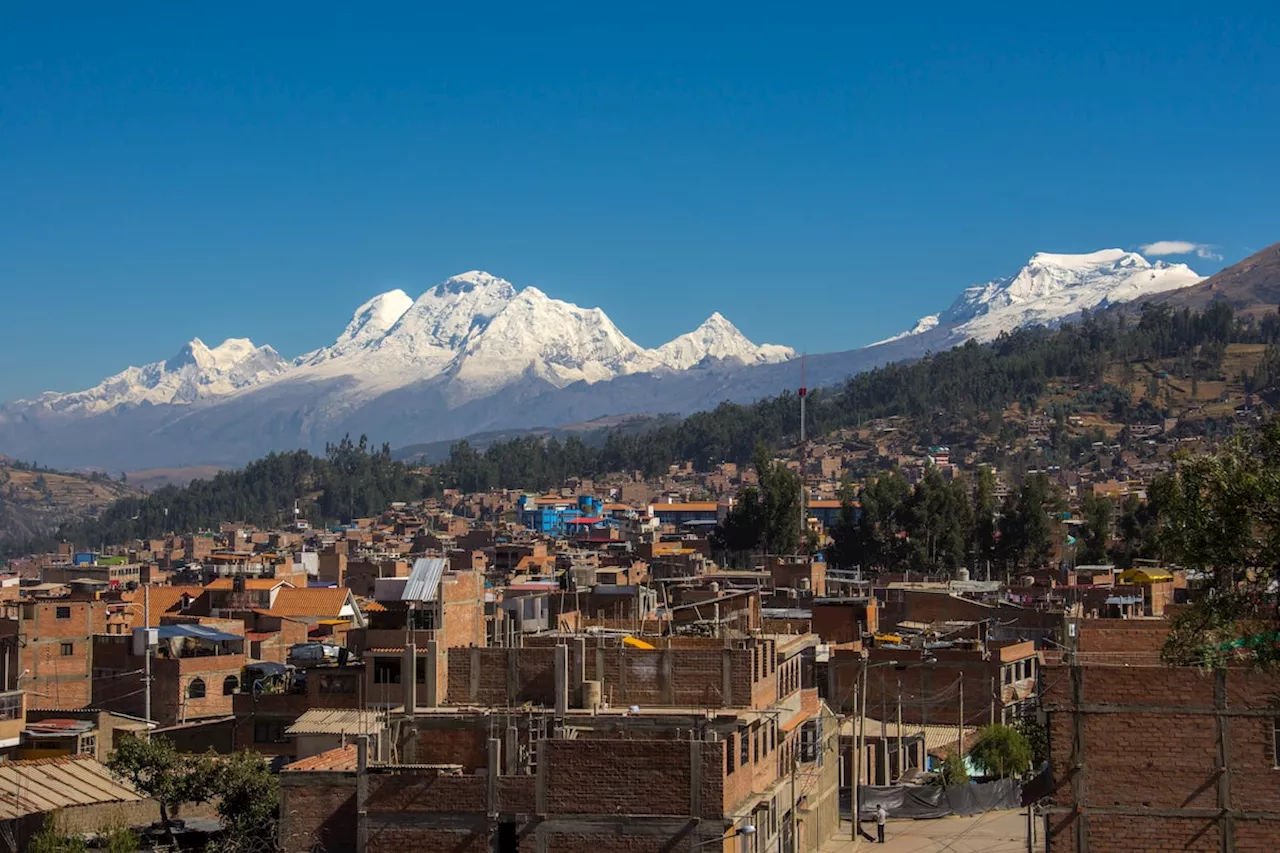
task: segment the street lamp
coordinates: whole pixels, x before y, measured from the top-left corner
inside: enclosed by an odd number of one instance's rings
[[[732,833],[715,838],[692,845],[691,849],[697,849],[709,845],[717,843],[722,843],[726,840],[741,836],[750,836],[755,834],[757,830],[756,825],[748,824],[740,827]]]

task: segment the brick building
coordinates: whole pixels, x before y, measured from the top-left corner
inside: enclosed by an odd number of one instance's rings
[[[992,723],[1006,723],[1033,711],[1041,660],[1033,642],[980,644],[976,642],[970,647],[919,649],[872,648],[865,652],[865,663],[874,669],[867,677],[866,714],[877,719],[897,719],[900,704],[902,722],[918,726],[959,726],[962,703],[966,727],[978,727]],[[835,710],[853,712],[854,686],[861,677],[864,656],[859,649],[833,649],[828,667],[827,700]]]
[[[1049,666],[1044,673],[1044,704],[1048,717],[1053,786],[1051,805],[1044,811],[1048,853],[1138,853],[1190,850],[1205,853],[1270,853],[1280,844],[1280,714],[1280,674],[1241,667],[1213,670],[1138,664],[1119,655],[1109,661]]]
[[[457,850],[644,851],[699,849],[740,850],[745,839],[753,850],[811,851],[838,829],[836,719],[807,684],[805,670],[816,636],[742,639],[666,638],[648,650],[603,637],[552,636],[526,648],[473,649],[449,656],[449,703],[406,717],[389,763],[350,745],[291,764],[282,775],[282,840],[285,851],[306,851],[321,843],[327,851]]]
[[[28,692],[28,706],[33,709],[85,707],[91,703],[94,668],[93,653],[93,636],[106,630],[107,606],[99,601],[75,601],[67,599],[41,599],[18,602],[9,609],[13,617],[0,620],[0,634],[13,638],[11,645],[17,659],[13,669],[15,685]]]
[[[194,617],[167,617],[158,629],[159,644],[152,653],[151,711],[153,720],[164,726],[210,717],[230,716],[233,712],[233,696],[239,689],[245,663],[243,624],[233,620],[201,619]],[[96,707],[140,717],[144,717],[147,688],[144,675],[145,661],[142,646],[134,635],[101,635],[94,638],[94,683],[93,702]]]
[[[378,579],[374,606],[368,607],[368,626],[349,630],[346,645],[365,662],[363,694],[367,707],[387,707],[400,704],[405,673],[413,671],[423,699],[444,696],[449,649],[486,645],[484,575],[474,571],[450,571],[445,558],[419,558],[410,576]]]

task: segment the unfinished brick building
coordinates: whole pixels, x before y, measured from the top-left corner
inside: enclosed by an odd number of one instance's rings
[[[615,637],[548,636],[525,648],[452,650],[447,664],[450,705],[423,709],[411,681],[405,684],[404,707],[419,707],[401,726],[402,735],[384,761],[349,746],[289,765],[282,777],[284,850],[305,851],[320,843],[328,851],[582,851],[738,850],[746,838],[754,850],[813,851],[838,828],[836,720],[807,682],[804,670],[815,636],[732,639],[668,638],[639,649]]]
[[[1268,853],[1280,848],[1280,674],[1240,667],[1212,670],[1161,666],[1152,659],[1151,640],[1159,637],[1159,625],[1106,626],[1105,637],[1081,631],[1082,663],[1047,666],[1043,675],[1044,704],[1048,715],[1054,787],[1051,804],[1044,812],[1048,853],[1140,853],[1186,849],[1203,853]]]

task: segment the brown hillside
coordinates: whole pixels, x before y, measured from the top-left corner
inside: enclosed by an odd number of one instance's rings
[[[1152,301],[1200,310],[1219,298],[1227,300],[1238,314],[1254,315],[1275,311],[1280,304],[1280,243],[1276,243],[1221,271],[1195,286],[1153,297]]]
[[[119,498],[140,495],[141,491],[137,486],[104,476],[50,471],[35,471],[14,465],[0,456],[0,541],[20,542],[32,537],[52,533],[63,523],[97,515],[108,505]]]

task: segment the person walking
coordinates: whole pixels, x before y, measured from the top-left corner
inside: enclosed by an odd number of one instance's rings
[[[883,803],[877,805],[876,810],[877,836],[877,843],[881,844],[885,844],[885,829],[887,818],[887,811]]]

